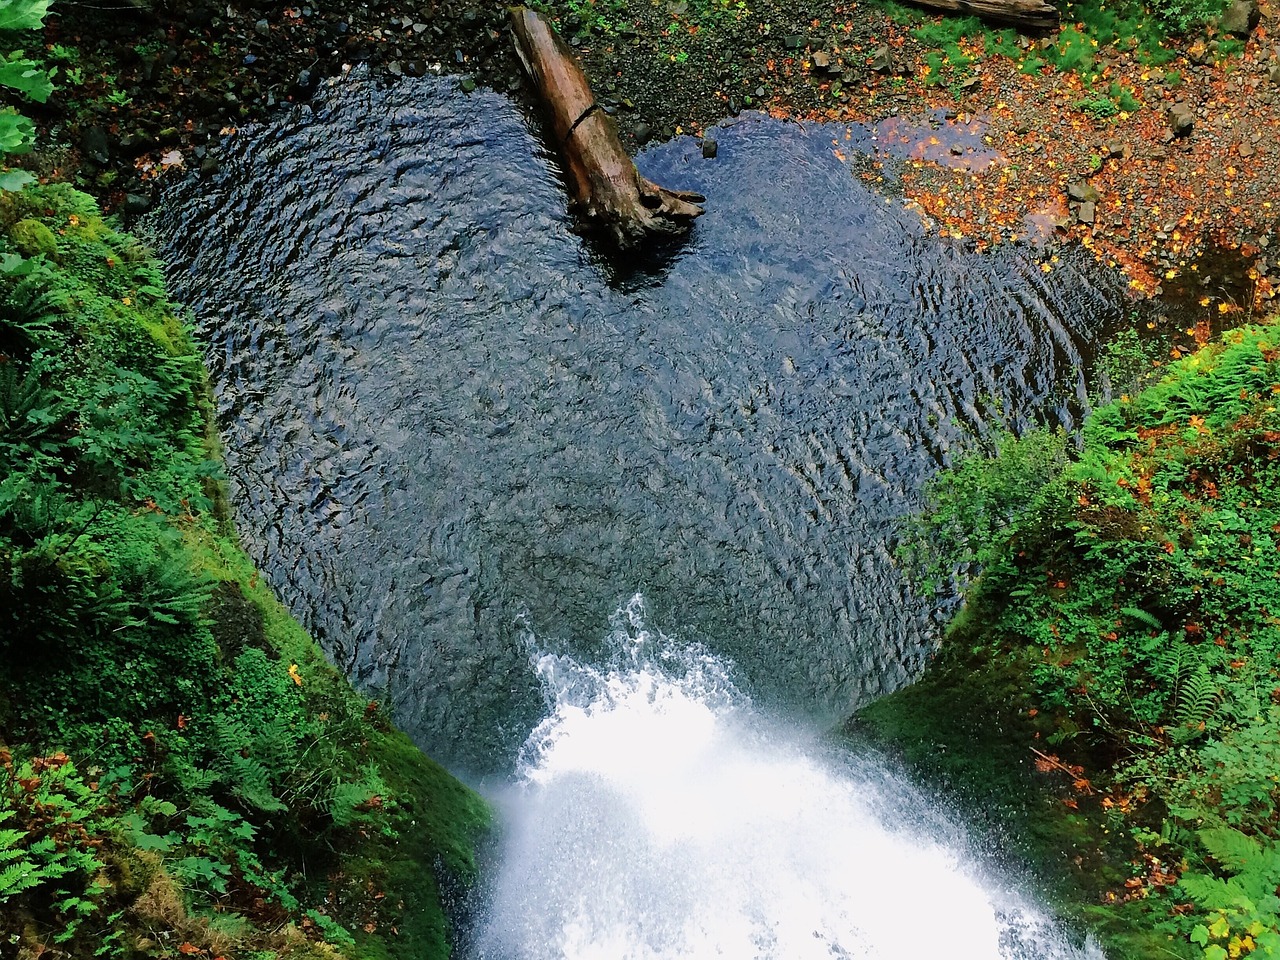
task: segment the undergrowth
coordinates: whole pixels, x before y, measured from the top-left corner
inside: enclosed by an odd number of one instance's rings
[[[1099,895],[1112,911],[1140,906],[1152,928],[1209,959],[1280,955],[1280,639],[1280,327],[1265,325],[1242,328],[1165,369],[1157,381],[1092,413],[1076,446],[1060,433],[1042,431],[1001,440],[994,451],[966,457],[933,484],[929,509],[916,519],[907,558],[936,582],[957,570],[981,573],[968,591],[965,614],[947,641],[990,670],[1015,673],[1029,689],[1027,743],[1049,770],[1070,771],[1073,808],[1087,796],[1109,830],[1126,836],[1132,875]]]
[[[147,250],[103,220],[90,197],[56,184],[0,195],[0,400],[0,940],[22,957],[414,957],[447,955],[449,934],[438,885],[467,882],[475,870],[470,845],[488,816],[480,800],[412,747],[374,705],[355,695],[270,594],[239,547],[226,515],[204,374],[186,329]]]

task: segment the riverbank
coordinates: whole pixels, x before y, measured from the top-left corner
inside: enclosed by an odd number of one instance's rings
[[[869,123],[910,157],[890,162],[893,185],[939,233],[985,244],[1029,237],[1078,240],[1127,272],[1138,295],[1170,293],[1196,314],[1181,349],[1203,342],[1209,331],[1246,319],[1271,296],[1280,267],[1273,185],[1280,176],[1280,60],[1274,47],[1275,13],[1265,4],[1234,27],[1211,10],[1182,37],[1088,4],[1069,7],[1061,31],[1042,37],[1021,37],[967,20],[941,19],[892,5],[807,0],[803,3],[678,1],[661,5],[602,1],[553,3],[548,11],[572,44],[630,148],[683,133],[700,135],[718,121],[751,108],[794,119]],[[364,61],[385,79],[444,71],[527,99],[500,4],[442,3],[418,15],[390,1],[354,8],[226,6],[186,3],[104,12],[85,6],[53,8],[44,36],[60,88],[39,116],[55,145],[42,161],[128,214],[144,212],[169,178],[218,168],[218,139],[288,104],[306,101],[322,81]]]
[[[1276,572],[1278,425],[1274,398],[1280,387],[1275,322],[1239,328],[1167,368],[1157,379],[1147,375],[1084,423],[1079,448],[1046,431],[1006,438],[990,451],[966,457],[932,482],[929,507],[916,523],[914,563],[926,576],[947,578],[957,563],[982,571],[923,681],[867,707],[856,721],[931,781],[944,783],[986,829],[1012,838],[1057,881],[1059,901],[1106,936],[1109,956],[1268,957],[1280,950],[1280,848],[1275,840],[1280,729]]]
[[[487,831],[489,809],[479,797],[419,751],[374,702],[356,694],[274,596],[239,546],[226,500],[206,376],[194,343],[147,249],[103,220],[93,199],[61,183],[0,193],[0,305],[0,784],[0,938],[23,960],[45,956],[374,958],[447,957],[452,936],[446,907],[475,876],[474,846]]]

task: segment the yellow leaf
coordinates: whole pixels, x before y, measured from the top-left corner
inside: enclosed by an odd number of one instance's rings
[[[299,673],[297,664],[293,662],[288,669],[288,673],[295,685],[300,686],[303,684],[303,680]]]

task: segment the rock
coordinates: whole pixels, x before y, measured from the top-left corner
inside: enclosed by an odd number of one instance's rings
[[[100,165],[106,165],[110,158],[109,146],[106,132],[101,126],[93,125],[84,130],[81,139],[81,150],[85,157]]]
[[[57,249],[57,239],[51,229],[39,220],[29,218],[21,220],[14,224],[10,231],[10,237],[19,252],[25,257],[43,255],[51,259],[56,259]]]
[[[1185,102],[1179,102],[1170,108],[1168,115],[1170,130],[1174,136],[1180,137],[1188,135],[1194,126],[1195,116],[1193,108]]]
[[[701,150],[704,159],[713,159],[717,156],[718,150],[718,144],[716,140],[710,137],[705,137],[702,142]]]
[[[1280,59],[1272,61],[1267,70],[1268,79],[1273,85],[1280,86]]]
[[[200,171],[202,175],[210,176],[219,172],[221,168],[220,162],[216,157],[210,156],[205,156],[200,165]]]
[[[150,197],[144,194],[132,193],[128,193],[125,197],[123,205],[123,212],[127,215],[135,216],[144,213],[150,209],[152,205],[152,201]]]
[[[309,69],[303,69],[298,74],[293,87],[294,95],[304,99],[310,97],[318,85],[319,81],[318,75]]]
[[[1248,143],[1242,143],[1239,147],[1238,152],[1241,157],[1245,158],[1252,157],[1256,152],[1253,146]]]
[[[269,20],[261,19],[255,22],[254,29],[255,33],[262,37],[269,37],[271,30]]]
[[[652,128],[647,122],[641,121],[633,125],[632,133],[635,139],[638,144],[643,144],[649,141],[652,137]]]
[[[799,35],[793,34],[785,37],[783,44],[785,49],[794,51],[799,50],[804,46],[804,39]]]
[[[401,63],[398,61],[393,61],[387,65],[387,71],[393,76],[398,77],[402,76],[404,72]]]
[[[1077,202],[1094,204],[1100,200],[1100,192],[1090,184],[1080,179],[1067,185],[1067,194],[1070,200]]]
[[[872,54],[872,58],[869,65],[870,69],[875,72],[888,74],[893,72],[894,68],[894,63],[891,48],[887,45],[881,45],[874,50]]]
[[[1234,0],[1223,15],[1219,23],[1220,32],[1243,38],[1248,37],[1257,26],[1260,20],[1261,14],[1256,0]]]
[[[465,76],[459,82],[459,88],[465,93],[469,93],[474,92],[477,88],[477,83],[471,76]]]
[[[827,72],[831,66],[831,60],[830,55],[822,51],[818,51],[813,54],[812,61],[814,70],[820,72]]]
[[[1080,203],[1077,212],[1077,218],[1080,223],[1090,225],[1095,224],[1096,214],[1096,206],[1094,202],[1090,201]]]

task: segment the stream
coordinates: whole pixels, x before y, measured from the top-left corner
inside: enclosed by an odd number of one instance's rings
[[[561,185],[535,130],[506,97],[435,77],[383,86],[354,74],[274,123],[229,137],[219,173],[187,180],[153,221],[175,296],[193,309],[215,390],[237,523],[247,548],[286,603],[359,687],[386,701],[419,745],[510,803],[511,833],[472,952],[481,957],[1068,957],[1082,955],[966,858],[962,829],[926,812],[902,818],[907,788],[884,769],[820,748],[813,734],[918,675],[950,610],[914,594],[893,559],[896,521],[919,504],[925,481],[964,445],[998,425],[1075,424],[1086,404],[1094,347],[1126,310],[1124,284],[1080,250],[1011,245],[984,253],[928,232],[888,187],[859,177],[878,148],[873,129],[741,117],[718,128],[714,160],[688,137],[645,150],[637,164],[653,181],[706,194],[708,212],[680,248],[622,272],[572,231]],[[925,905],[945,911],[911,949],[888,948],[886,936]]]

